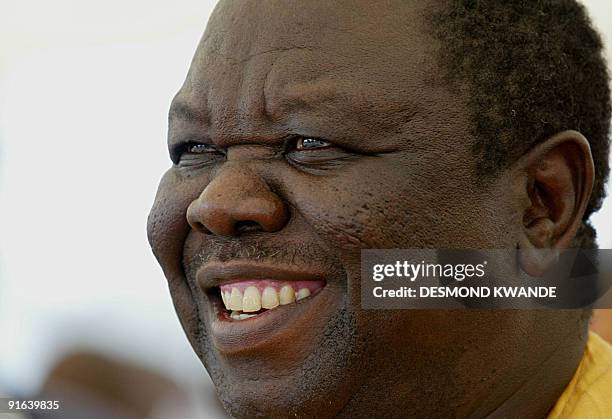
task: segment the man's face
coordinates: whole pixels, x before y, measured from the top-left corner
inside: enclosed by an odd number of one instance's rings
[[[175,164],[163,177],[148,225],[151,245],[166,274],[177,312],[193,347],[206,366],[227,409],[235,416],[328,416],[339,414],[474,412],[475,406],[493,406],[513,390],[510,383],[491,393],[501,376],[514,377],[517,384],[530,366],[524,359],[547,350],[544,331],[555,332],[555,323],[535,321],[533,314],[516,312],[366,311],[360,309],[360,250],[364,248],[513,248],[520,223],[503,178],[479,183],[470,137],[470,118],[464,94],[445,85],[438,62],[441,46],[429,35],[428,2],[381,3],[348,1],[222,1],[215,11],[198,48],[186,80],[171,108],[169,145]],[[266,301],[273,309],[253,311],[225,309],[247,294],[259,302],[268,287],[277,294]],[[293,303],[289,289],[286,304],[274,303],[284,285],[296,292],[306,288],[311,295]]]

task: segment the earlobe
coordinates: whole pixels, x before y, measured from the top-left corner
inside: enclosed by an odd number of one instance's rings
[[[583,135],[575,131],[563,131],[537,146],[519,160],[515,166],[518,171],[516,179],[523,179],[521,202],[527,203],[522,209],[523,215],[522,233],[518,244],[521,269],[533,276],[540,276],[553,263],[557,260],[559,250],[570,247],[580,225],[590,197],[594,178],[594,168],[589,143]]]
[[[522,271],[533,277],[542,277],[559,259],[559,248],[538,248],[533,246],[532,244],[527,243],[523,246],[519,245],[518,256],[518,262]]]

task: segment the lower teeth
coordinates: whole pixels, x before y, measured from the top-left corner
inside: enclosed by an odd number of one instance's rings
[[[230,317],[234,320],[244,320],[256,316],[256,314],[248,314],[237,311],[233,311],[230,313]]]

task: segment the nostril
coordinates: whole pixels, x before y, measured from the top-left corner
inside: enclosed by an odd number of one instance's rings
[[[203,223],[199,222],[193,222],[189,224],[191,224],[193,229],[204,234],[210,234],[210,232]]]
[[[262,230],[261,226],[258,222],[250,220],[243,220],[236,222],[235,227],[236,234],[241,234],[249,232]]]

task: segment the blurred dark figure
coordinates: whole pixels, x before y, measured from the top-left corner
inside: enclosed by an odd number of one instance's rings
[[[180,410],[187,407],[187,397],[173,381],[163,375],[129,363],[91,352],[75,352],[61,359],[51,371],[43,387],[39,400],[60,400],[60,409],[53,411],[40,411],[30,414],[33,419],[83,419],[146,419],[166,417],[181,417]]]

